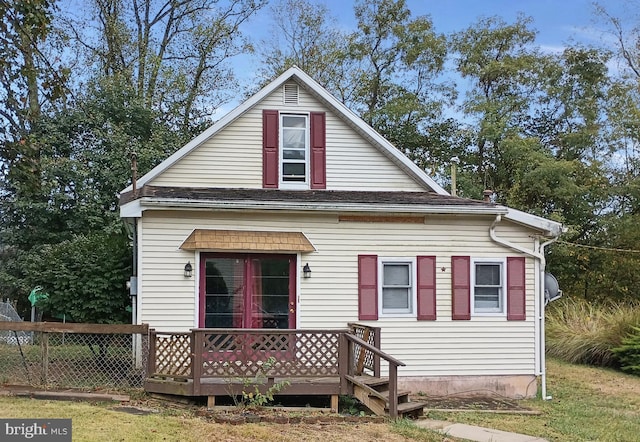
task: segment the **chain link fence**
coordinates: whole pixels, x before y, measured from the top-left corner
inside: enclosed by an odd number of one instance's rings
[[[143,386],[146,373],[149,339],[148,326],[87,324],[71,324],[12,322],[0,322],[0,384],[27,385],[45,388],[138,388]]]

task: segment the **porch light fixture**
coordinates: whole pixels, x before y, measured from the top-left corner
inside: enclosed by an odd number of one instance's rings
[[[303,268],[303,276],[306,280],[307,279],[311,277],[311,269],[308,263],[307,262]]]
[[[193,268],[190,262],[190,260],[184,267],[184,275],[187,279],[188,278],[192,277]]]

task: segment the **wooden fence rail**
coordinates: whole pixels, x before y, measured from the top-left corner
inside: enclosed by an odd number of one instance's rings
[[[31,331],[57,333],[76,333],[99,334],[147,334],[149,330],[148,324],[137,325],[125,324],[101,324],[79,323],[38,322],[22,322],[0,321],[0,331]]]
[[[0,381],[9,383],[51,388],[56,387],[72,388],[119,387],[142,387],[146,375],[149,325],[67,323],[2,321],[0,325]]]

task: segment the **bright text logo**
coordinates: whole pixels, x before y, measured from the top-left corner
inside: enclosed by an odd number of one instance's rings
[[[71,442],[71,419],[0,419],[0,440],[5,441],[16,441],[23,440],[61,442]]]

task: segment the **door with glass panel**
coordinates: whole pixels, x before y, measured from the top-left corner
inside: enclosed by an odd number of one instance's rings
[[[200,266],[200,311],[199,326],[206,328],[252,328],[291,329],[295,328],[295,271],[296,257],[292,255],[271,255],[249,254],[226,255],[220,254],[202,254]]]

